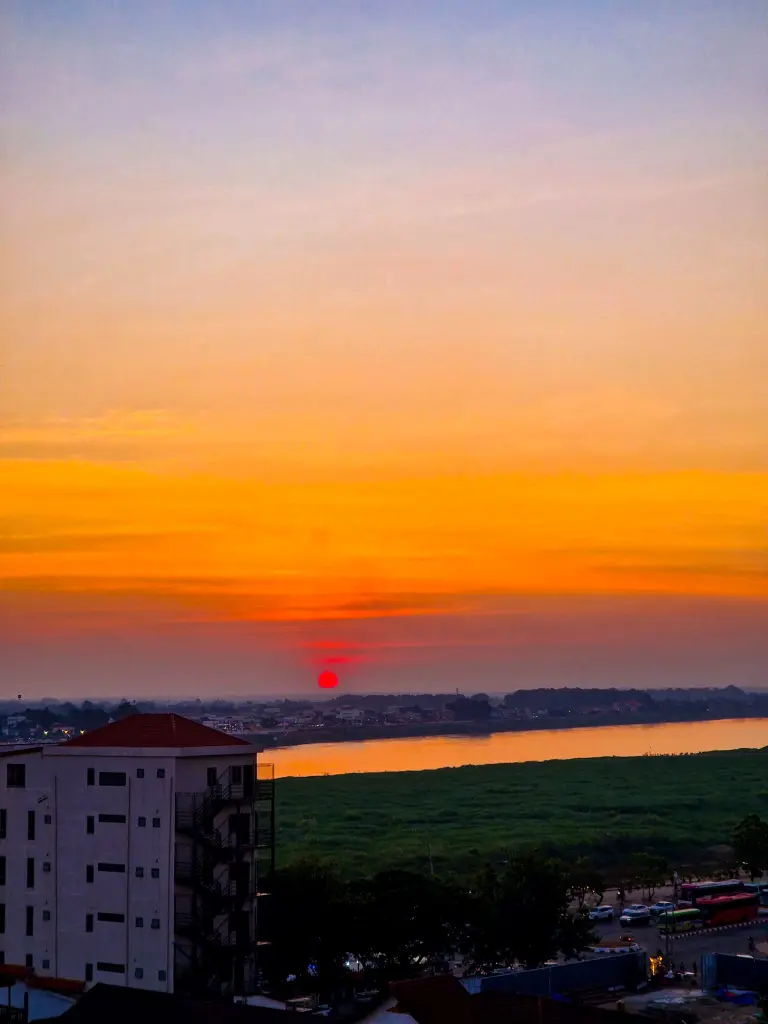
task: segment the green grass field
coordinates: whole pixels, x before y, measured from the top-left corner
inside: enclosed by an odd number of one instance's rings
[[[465,767],[432,771],[280,779],[277,785],[277,863],[284,865],[307,855],[334,862],[346,874],[365,874],[393,866],[429,871],[430,851],[435,871],[462,873],[508,849],[531,845],[568,857],[581,853],[591,854],[610,874],[619,870],[633,850],[645,849],[663,853],[674,866],[706,864],[718,858],[713,848],[728,843],[733,824],[749,812],[768,816],[768,747],[760,751],[719,752],[696,755],[607,758]]]

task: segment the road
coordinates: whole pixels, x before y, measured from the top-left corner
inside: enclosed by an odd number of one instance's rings
[[[701,934],[691,933],[673,938],[673,958],[675,963],[683,962],[688,967],[706,953],[748,953],[748,940],[750,936],[760,945],[768,943],[768,918],[764,918],[751,924],[727,930]],[[600,922],[595,929],[601,938],[616,939],[623,934],[631,934],[640,946],[652,954],[658,949],[666,951],[665,938],[654,925],[632,929],[615,923]],[[766,954],[759,952],[755,955],[767,958]]]

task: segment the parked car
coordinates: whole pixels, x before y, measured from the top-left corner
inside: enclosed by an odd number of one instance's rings
[[[605,920],[612,921],[614,917],[614,908],[610,905],[605,904],[592,908],[589,912],[589,919],[598,921],[601,920]]]
[[[627,925],[640,926],[649,924],[651,917],[650,909],[646,905],[638,904],[633,904],[625,908],[619,919],[621,924]]]
[[[665,913],[673,911],[676,909],[675,903],[668,901],[658,901],[649,908],[651,916],[658,916]]]

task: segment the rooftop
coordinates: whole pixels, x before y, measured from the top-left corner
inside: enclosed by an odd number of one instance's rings
[[[66,747],[173,748],[187,748],[236,746],[251,748],[247,741],[204,725],[179,715],[171,713],[137,713],[75,737],[61,745]]]

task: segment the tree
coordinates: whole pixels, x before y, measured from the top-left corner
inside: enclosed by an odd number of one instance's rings
[[[645,852],[637,852],[631,857],[630,868],[633,884],[640,886],[642,892],[647,891],[647,899],[650,903],[657,886],[662,885],[670,873],[665,859],[658,855]]]
[[[752,880],[761,875],[768,866],[768,822],[764,822],[757,814],[750,814],[737,824],[733,832],[732,841],[735,855],[738,861],[749,873]]]
[[[504,870],[497,871],[489,865],[484,868],[474,887],[469,912],[469,951],[476,962],[488,967],[517,961],[528,967],[537,966],[560,950],[573,957],[595,939],[589,921],[584,914],[573,916],[568,913],[570,898],[568,874],[561,865],[534,854],[510,856]]]
[[[579,908],[583,908],[588,892],[594,892],[597,897],[597,901],[601,903],[605,890],[605,881],[601,872],[585,857],[581,855],[574,863],[569,872],[569,888],[571,896],[577,900]]]

